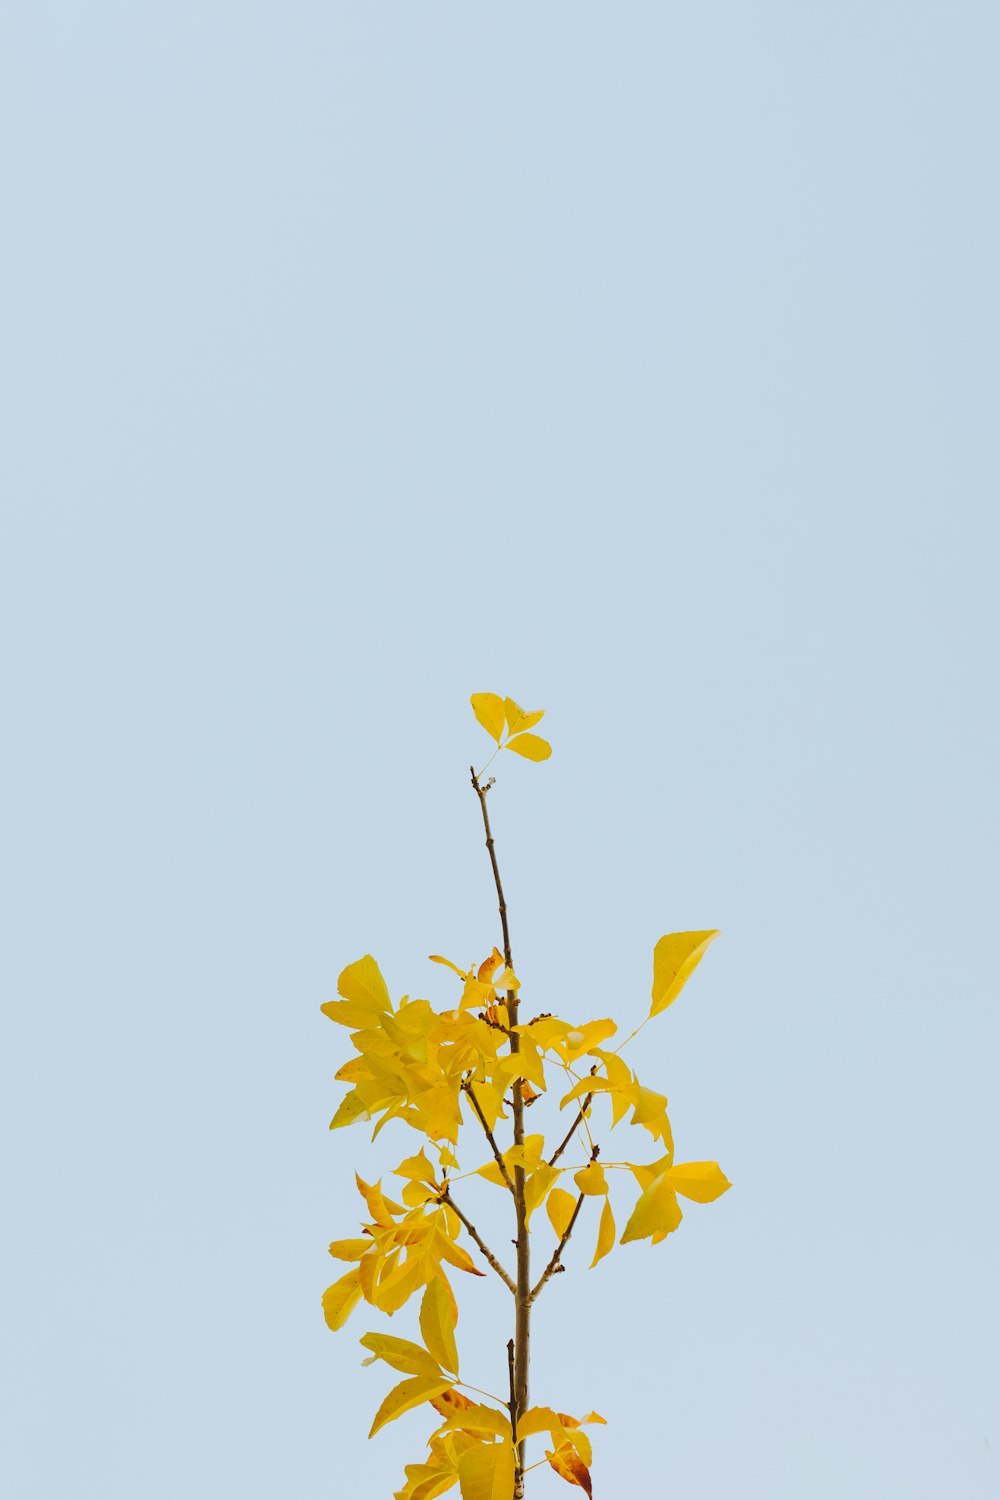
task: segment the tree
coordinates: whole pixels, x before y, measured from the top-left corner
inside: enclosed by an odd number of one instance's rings
[[[640,1190],[619,1242],[662,1241],[682,1223],[678,1195],[701,1204],[717,1199],[730,1185],[716,1162],[676,1163],[666,1097],[643,1084],[621,1054],[646,1023],[673,1003],[718,932],[711,930],[666,934],[655,944],[650,1012],[622,1043],[609,1047],[619,1028],[612,1019],[568,1020],[545,1011],[522,1020],[521,983],[514,969],[507,911],[486,802],[495,781],[481,778],[503,748],[536,763],[550,758],[550,744],[530,731],[543,717],[493,693],[472,696],[472,710],[498,747],[481,772],[471,771],[497,895],[503,947],[467,970],[436,954],[430,960],[453,971],[461,990],[455,1007],[437,1012],[427,1000],[404,997],[395,1008],[375,959],[369,954],[342,970],[337,999],[321,1006],[327,1017],[349,1028],[356,1053],[335,1075],[350,1086],[331,1123],[331,1130],[374,1119],[373,1140],[391,1120],[400,1120],[425,1139],[419,1151],[396,1165],[400,1202],[356,1177],[368,1214],[360,1236],[331,1243],[330,1255],[354,1265],[323,1294],[323,1310],[330,1329],[340,1329],[362,1298],[390,1317],[419,1293],[419,1342],[372,1331],[361,1337],[370,1363],[381,1360],[404,1376],[378,1408],[369,1436],[414,1406],[429,1404],[440,1417],[423,1462],[406,1466],[406,1481],[394,1500],[431,1500],[459,1483],[462,1500],[520,1500],[525,1490],[527,1439],[541,1433],[548,1441],[543,1459],[564,1479],[591,1494],[591,1443],[584,1426],[605,1421],[594,1412],[578,1419],[548,1406],[529,1405],[528,1376],[532,1308],[554,1275],[563,1272],[566,1247],[590,1201],[601,1204],[592,1267],[614,1248],[617,1230],[608,1194],[608,1171],[631,1175]],[[484,1277],[466,1245],[471,1244],[513,1297],[513,1335],[507,1342],[507,1395],[489,1395],[461,1380],[455,1336],[458,1308],[446,1267]],[[517,1265],[511,1275],[468,1215],[476,1176],[510,1197]],[[648,1132],[658,1154],[652,1162],[604,1161],[592,1127],[595,1101],[607,1108],[612,1129],[624,1120]],[[550,1081],[567,1085],[558,1110],[571,1109],[571,1122],[550,1151],[543,1133],[525,1132],[525,1111],[545,1102]],[[532,1218],[543,1207],[556,1241],[533,1283],[531,1269]],[[463,1173],[457,1156],[460,1132],[468,1127],[490,1159]],[[511,1144],[501,1146],[501,1126],[510,1128]]]

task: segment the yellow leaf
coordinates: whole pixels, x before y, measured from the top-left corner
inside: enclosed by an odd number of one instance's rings
[[[411,1341],[384,1334],[369,1333],[360,1338],[361,1345],[372,1352],[375,1358],[379,1359],[405,1374],[423,1375],[437,1379],[441,1377],[439,1363],[426,1348]]]
[[[509,1417],[503,1412],[481,1403],[474,1403],[450,1415],[446,1421],[437,1431],[444,1432],[460,1429],[469,1432],[479,1432],[493,1436],[499,1436],[507,1442],[511,1443],[511,1429]]]
[[[441,1367],[456,1374],[460,1372],[454,1334],[456,1320],[453,1305],[442,1282],[436,1279],[428,1283],[422,1299],[419,1317],[420,1329],[425,1345]]]
[[[592,1494],[592,1485],[589,1470],[572,1446],[566,1444],[554,1452],[546,1450],[546,1458],[555,1472],[570,1483],[584,1489],[589,1498]]]
[[[372,1117],[358,1091],[351,1091],[342,1100],[330,1124],[330,1130],[346,1127],[359,1119],[367,1120]]]
[[[478,1269],[462,1246],[454,1244],[450,1239],[439,1231],[435,1231],[434,1241],[436,1252],[440,1257],[456,1267],[474,1275],[484,1277],[485,1273]]]
[[[574,1173],[574,1179],[581,1193],[590,1196],[598,1196],[607,1193],[608,1189],[603,1168],[598,1162],[592,1161],[586,1167]]]
[[[387,1227],[393,1223],[391,1209],[395,1209],[397,1215],[402,1213],[402,1207],[384,1198],[381,1191],[380,1182],[373,1185],[366,1183],[356,1172],[356,1184],[369,1209],[375,1224]]]
[[[467,973],[451,961],[446,958],[439,955],[430,955],[428,960],[447,967],[454,971],[458,976],[465,979]]]
[[[530,733],[524,733],[508,741],[504,747],[534,762],[540,762],[549,758],[552,752],[550,744],[542,738]]]
[[[420,1152],[403,1160],[395,1170],[395,1175],[433,1186],[436,1181],[435,1172],[421,1147]]]
[[[547,1407],[532,1407],[518,1420],[517,1431],[518,1442],[542,1432],[546,1432],[550,1434],[553,1445],[557,1448],[570,1439],[562,1415]]]
[[[558,1168],[543,1163],[532,1171],[525,1184],[525,1208],[526,1222],[530,1222],[531,1216],[560,1174]]]
[[[475,1403],[458,1390],[450,1389],[431,1399],[430,1403],[434,1409],[447,1419],[458,1411],[470,1409]]]
[[[365,1254],[373,1248],[373,1239],[365,1237],[360,1238],[344,1239],[332,1242],[329,1247],[329,1253],[333,1258],[348,1261],[358,1260]]]
[[[373,1304],[391,1316],[426,1282],[428,1273],[426,1258],[423,1254],[411,1253],[405,1261],[398,1265],[374,1288]]]
[[[654,967],[650,1016],[655,1016],[669,1006],[676,998],[703,956],[708,946],[719,934],[718,929],[664,935],[654,947]]]
[[[338,993],[346,999],[376,1015],[381,1012],[391,1012],[392,1005],[384,979],[373,956],[369,954],[344,969],[338,978]]]
[[[355,1057],[347,1061],[334,1075],[335,1081],[356,1082],[362,1080],[371,1081],[371,1073],[365,1058],[361,1057]]]
[[[515,1466],[514,1449],[507,1444],[478,1443],[461,1454],[458,1461],[459,1478],[462,1500],[509,1500],[513,1493]]]
[[[498,695],[491,693],[478,693],[471,696],[470,702],[477,720],[499,744],[503,732],[505,715],[504,702]]]
[[[609,1198],[606,1197],[603,1206],[594,1258],[590,1265],[592,1269],[612,1249],[615,1241],[616,1226]]]
[[[576,1207],[576,1201],[571,1194],[560,1188],[555,1188],[549,1193],[546,1203],[546,1209],[551,1223],[556,1234],[560,1239],[566,1232]]]
[[[514,700],[506,698],[504,705],[508,734],[512,736],[531,728],[539,722],[544,715],[545,710],[525,712]]]
[[[449,1386],[450,1382],[445,1378],[435,1379],[428,1376],[416,1376],[400,1383],[391,1390],[379,1408],[369,1434],[369,1439],[385,1425],[405,1412],[439,1394]]]
[[[622,1244],[635,1240],[652,1236],[657,1233],[668,1234],[677,1228],[681,1221],[682,1214],[674,1192],[666,1181],[666,1173],[659,1176],[643,1191],[627,1224],[621,1239]]]
[[[494,945],[491,955],[479,965],[477,972],[477,981],[482,984],[491,984],[494,974],[504,966],[504,957]]]
[[[728,1190],[731,1185],[716,1162],[693,1162],[671,1166],[664,1174],[664,1179],[672,1189],[693,1201],[707,1203],[715,1200]]]
[[[332,1285],[324,1292],[322,1302],[325,1319],[331,1330],[336,1330],[343,1326],[361,1297],[361,1289],[359,1272],[356,1267]]]

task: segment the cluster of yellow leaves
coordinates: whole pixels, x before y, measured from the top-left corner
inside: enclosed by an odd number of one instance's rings
[[[545,1434],[553,1446],[544,1450],[548,1463],[558,1475],[592,1495],[591,1475],[592,1447],[583,1425],[605,1422],[595,1411],[580,1419],[547,1407],[532,1407],[518,1420],[516,1439],[506,1411],[471,1400],[453,1387],[427,1394],[425,1399],[446,1419],[428,1440],[429,1456],[422,1464],[405,1465],[406,1483],[395,1495],[393,1500],[431,1500],[459,1483],[462,1500],[508,1500],[513,1491],[516,1444],[534,1435]]]
[[[483,1276],[463,1246],[456,1243],[462,1223],[448,1203],[439,1200],[444,1185],[436,1182],[432,1166],[423,1152],[400,1163],[396,1174],[408,1180],[402,1192],[403,1205],[383,1195],[380,1182],[372,1185],[357,1177],[357,1185],[372,1217],[362,1225],[362,1237],[334,1241],[328,1249],[334,1258],[358,1264],[327,1289],[323,1299],[324,1316],[331,1329],[341,1328],[361,1298],[391,1316],[417,1291],[439,1281],[453,1304],[454,1297],[444,1269],[445,1263],[470,1274]]]
[[[496,987],[458,969],[467,985],[458,1009],[438,1013],[427,1000],[403,998],[395,1011],[375,959],[368,954],[342,971],[337,985],[341,999],[322,1005],[323,1014],[352,1030],[351,1040],[358,1054],[339,1069],[335,1078],[353,1084],[331,1122],[331,1130],[378,1116],[372,1139],[393,1118],[401,1119],[432,1140],[456,1143],[461,1122],[460,1095],[467,1076],[491,1078],[498,1063],[498,1030],[472,1012],[471,1006],[498,999]],[[503,1088],[487,1099],[495,1120],[500,1111]],[[514,975],[503,975],[505,990],[517,983]]]
[[[394,1500],[432,1500],[458,1483],[463,1500],[508,1500],[513,1490],[516,1446],[533,1435],[547,1436],[546,1461],[561,1478],[591,1494],[591,1445],[582,1425],[604,1420],[593,1412],[581,1421],[548,1407],[533,1407],[519,1418],[515,1435],[503,1400],[491,1406],[462,1395],[456,1341],[457,1305],[445,1267],[483,1276],[459,1239],[465,1226],[496,1271],[499,1265],[449,1199],[459,1166],[455,1151],[463,1124],[484,1130],[494,1155],[464,1179],[481,1178],[507,1192],[521,1178],[528,1226],[542,1204],[557,1241],[547,1273],[556,1268],[572,1229],[592,1199],[602,1203],[592,1267],[613,1249],[617,1233],[608,1176],[618,1170],[640,1188],[619,1242],[661,1241],[682,1222],[678,1197],[707,1204],[730,1186],[716,1162],[676,1163],[666,1096],[643,1084],[621,1055],[625,1042],[610,1048],[618,1027],[609,1017],[576,1022],[550,1014],[515,1021],[521,983],[495,947],[487,959],[466,969],[437,954],[431,960],[454,972],[462,986],[455,1006],[441,1010],[407,995],[395,1006],[374,957],[366,955],[340,973],[337,998],[321,1007],[327,1016],[350,1031],[355,1054],[335,1075],[349,1086],[330,1128],[374,1120],[373,1138],[394,1118],[420,1132],[438,1158],[433,1164],[423,1148],[396,1166],[400,1202],[356,1177],[367,1215],[356,1238],[333,1241],[329,1253],[352,1267],[326,1290],[322,1302],[328,1326],[339,1330],[362,1299],[390,1317],[418,1292],[421,1343],[374,1332],[363,1335],[367,1364],[379,1360],[403,1375],[379,1407],[369,1435],[416,1406],[430,1404],[444,1420],[430,1437],[425,1462],[406,1467],[406,1482]],[[558,1107],[574,1106],[574,1124],[554,1152],[540,1131],[501,1151],[494,1136],[512,1087],[526,1104],[543,1098],[551,1078],[570,1084]],[[655,945],[649,1021],[674,1002],[717,933],[707,930],[664,935]],[[471,701],[477,718],[498,744],[534,761],[548,758],[551,747],[530,730],[543,716],[493,694],[475,694]],[[624,1121],[648,1131],[661,1154],[652,1162],[601,1161],[591,1131],[595,1102],[607,1097],[612,1130]]]
[[[542,719],[545,710],[526,712],[514,700],[491,693],[476,693],[470,699],[476,718],[496,742],[499,748],[506,748],[536,763],[551,757],[551,746],[545,739],[528,731]]]

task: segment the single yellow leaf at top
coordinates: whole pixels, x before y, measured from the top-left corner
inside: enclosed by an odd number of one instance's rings
[[[451,1382],[445,1378],[435,1379],[429,1376],[416,1376],[398,1384],[386,1397],[379,1408],[369,1434],[369,1439],[382,1427],[408,1410],[425,1402],[449,1388]]]
[[[504,747],[534,762],[540,762],[548,759],[551,755],[551,745],[545,739],[530,733],[523,733],[508,741]]]
[[[674,1001],[703,956],[708,946],[719,934],[718,929],[663,935],[655,945],[654,952],[650,1017],[657,1015]]]
[[[507,725],[508,734],[512,736],[529,729],[539,722],[544,715],[545,710],[525,711],[512,698],[506,698],[504,702],[504,709]]]
[[[344,969],[338,979],[338,993],[346,999],[375,1013],[392,1011],[392,1005],[388,990],[374,957],[370,953]]]
[[[460,1372],[454,1334],[455,1324],[454,1308],[443,1283],[436,1278],[427,1285],[421,1303],[419,1318],[421,1334],[427,1348],[441,1367],[456,1375]]]
[[[601,1216],[595,1253],[590,1268],[595,1267],[601,1259],[609,1253],[613,1247],[615,1239],[616,1227],[609,1196],[605,1198]]]
[[[478,693],[471,696],[470,702],[477,720],[499,744],[504,729],[505,713],[504,700],[494,693]]]
[[[576,1201],[570,1193],[560,1188],[553,1188],[546,1199],[546,1211],[557,1236],[561,1238],[568,1228],[576,1206]]]
[[[693,1201],[705,1203],[714,1201],[729,1189],[731,1184],[716,1162],[693,1162],[670,1166],[663,1175],[670,1188]]]
[[[462,1453],[458,1460],[459,1483],[462,1500],[509,1500],[513,1493],[515,1473],[515,1457],[512,1445],[505,1443],[477,1443]]]

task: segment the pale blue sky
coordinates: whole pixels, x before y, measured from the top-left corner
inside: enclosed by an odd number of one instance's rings
[[[359,1366],[363,1311],[337,1336],[323,1327],[318,1296],[337,1271],[324,1247],[358,1222],[351,1170],[404,1154],[414,1136],[328,1135],[345,1038],[318,1014],[344,964],[371,949],[395,993],[450,994],[428,952],[470,959],[495,937],[493,899],[466,767],[482,746],[467,695],[493,689],[547,709],[552,762],[505,765],[493,806],[519,968],[536,1008],[642,1015],[653,941],[665,930],[718,925],[724,931],[681,1001],[643,1035],[642,1070],[668,1093],[680,1154],[719,1157],[736,1187],[659,1248],[625,1247],[590,1276],[561,1277],[539,1314],[532,1393],[565,1409],[600,1409],[594,1492],[722,1500],[979,1500],[1000,1495],[996,1165],[996,540],[1000,223],[996,186],[1000,13],[992,3],[440,4],[32,2],[0,14],[0,136],[3,142],[2,494],[4,1051],[6,1491],[19,1500],[387,1499],[425,1442],[421,1412],[364,1439],[388,1378]],[[501,1382],[506,1292],[465,1286],[461,1347]],[[539,1470],[538,1498],[571,1492]]]

